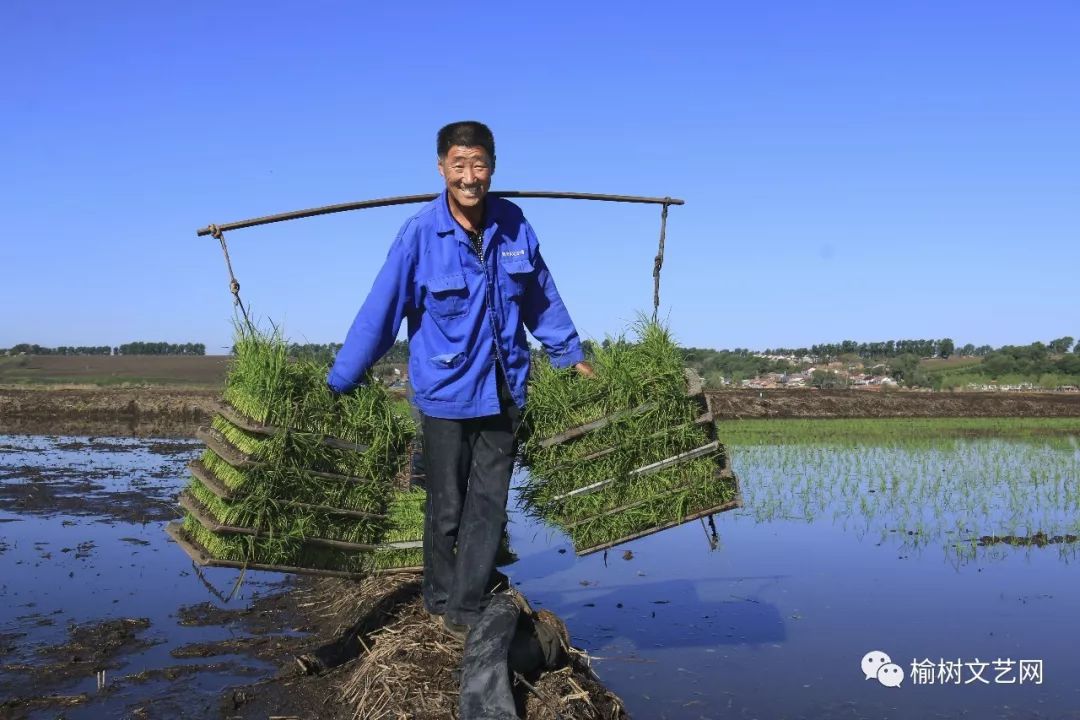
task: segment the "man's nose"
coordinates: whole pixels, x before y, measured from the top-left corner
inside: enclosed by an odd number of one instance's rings
[[[476,178],[476,174],[474,170],[470,167],[466,167],[464,171],[463,182],[467,184],[472,184]]]

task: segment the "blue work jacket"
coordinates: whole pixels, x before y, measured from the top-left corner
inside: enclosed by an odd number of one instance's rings
[[[405,222],[355,319],[329,373],[327,383],[339,393],[356,387],[366,371],[391,348],[403,319],[407,320],[410,355],[409,370],[417,407],[428,416],[450,419],[481,417],[500,413],[496,379],[497,366],[503,367],[514,402],[524,408],[530,357],[525,328],[540,342],[556,367],[569,367],[585,359],[579,337],[539,251],[536,235],[518,206],[500,197],[486,196],[483,236],[483,264],[477,256],[464,229],[452,218],[445,192]]]

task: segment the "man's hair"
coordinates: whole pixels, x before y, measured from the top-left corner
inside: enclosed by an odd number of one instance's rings
[[[482,147],[487,153],[493,166],[495,162],[494,138],[490,129],[482,123],[475,121],[459,121],[447,125],[440,129],[437,136],[437,153],[440,160],[445,158],[452,146],[473,147]]]

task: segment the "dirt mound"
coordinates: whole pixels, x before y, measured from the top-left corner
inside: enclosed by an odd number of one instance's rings
[[[328,720],[360,718],[457,718],[462,644],[445,633],[438,618],[430,617],[422,605],[418,577],[404,574],[354,581],[333,579],[301,580],[304,589],[291,592],[304,625],[314,633],[303,641],[307,651],[279,658],[283,668],[275,681],[232,690],[222,699],[222,716],[236,719],[275,716],[319,717]],[[599,683],[581,652],[571,651],[566,666],[532,679],[520,679],[513,688],[521,717],[533,719],[618,719],[627,717],[618,698]],[[565,626],[549,612],[540,621],[557,624],[559,634],[565,637]]]

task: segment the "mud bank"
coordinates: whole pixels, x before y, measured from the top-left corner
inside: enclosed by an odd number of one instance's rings
[[[143,388],[58,388],[41,386],[26,388],[0,388],[0,433],[86,436],[191,437],[196,427],[208,419],[214,402],[221,395],[218,390],[149,387]]]
[[[1080,417],[1080,393],[935,393],[896,391],[891,392],[795,390],[734,390],[709,392],[707,397],[718,420],[761,418],[885,418],[984,417]]]
[[[207,422],[221,393],[215,389],[192,389],[161,387],[111,388],[0,387],[0,433],[97,436],[190,437],[198,426]],[[708,392],[717,419],[764,418],[1007,417],[1080,417],[1080,394],[1028,393],[938,393],[790,390],[747,391],[744,390]]]

